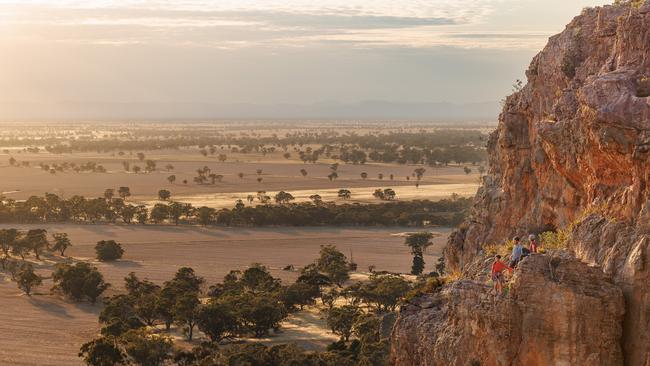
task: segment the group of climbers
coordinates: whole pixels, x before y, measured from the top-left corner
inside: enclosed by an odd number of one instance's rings
[[[538,253],[538,245],[536,237],[534,234],[529,234],[529,245],[527,249],[522,245],[520,237],[515,237],[513,247],[508,264],[502,262],[502,258],[501,255],[496,255],[491,268],[491,277],[496,295],[502,296],[504,284],[504,271],[508,270],[511,274],[521,260],[532,253]]]

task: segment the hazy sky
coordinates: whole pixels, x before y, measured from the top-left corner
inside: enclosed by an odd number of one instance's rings
[[[172,1],[128,0],[44,1],[32,0],[12,1],[0,0],[0,119],[28,117],[42,109],[64,117],[74,108],[83,109],[82,115],[101,117],[107,105],[138,105],[142,113],[170,103],[187,105],[248,103],[265,105],[333,102],[348,103],[377,100],[400,103],[449,102],[461,104],[500,100],[508,92],[513,81],[522,76],[531,58],[545,43],[548,37],[559,32],[583,7],[605,4],[609,1],[585,0],[224,0],[213,1],[189,0]]]

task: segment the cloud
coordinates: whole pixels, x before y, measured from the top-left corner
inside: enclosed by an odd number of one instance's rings
[[[225,0],[215,1],[181,0],[172,2],[150,0],[86,1],[82,2],[65,0],[55,2],[34,0],[27,0],[20,2],[0,0],[4,15],[0,13],[5,28],[13,28],[15,40],[23,41],[77,43],[108,45],[137,44],[161,44],[181,46],[211,47],[228,49],[246,47],[308,47],[338,42],[353,47],[427,47],[440,45],[463,46],[471,43],[468,36],[464,42],[444,35],[448,28],[474,24],[493,12],[497,5],[511,0],[403,0],[399,2],[384,0],[281,0]],[[488,44],[483,40],[475,42],[478,46]]]

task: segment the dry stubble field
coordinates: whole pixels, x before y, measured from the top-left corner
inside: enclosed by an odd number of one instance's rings
[[[134,154],[121,157],[106,153],[51,154],[46,152],[35,153],[21,152],[0,153],[0,171],[2,178],[0,185],[0,194],[13,199],[25,199],[30,196],[51,193],[67,198],[76,194],[91,197],[101,196],[106,188],[130,187],[132,195],[131,200],[137,202],[148,202],[157,198],[157,192],[161,189],[168,189],[172,194],[172,198],[196,204],[204,203],[216,208],[233,206],[235,200],[260,191],[275,192],[282,190],[307,197],[312,194],[320,194],[325,198],[336,198],[333,192],[346,187],[361,201],[368,201],[374,188],[395,188],[399,200],[401,192],[405,199],[423,198],[438,199],[453,192],[465,196],[473,194],[478,186],[478,176],[476,166],[471,174],[465,174],[461,166],[428,167],[420,184],[420,189],[416,189],[414,180],[406,180],[418,166],[391,164],[368,163],[363,165],[341,164],[338,169],[339,178],[331,182],[327,177],[330,172],[330,161],[324,160],[315,164],[305,164],[293,158],[286,160],[277,152],[264,157],[260,154],[230,154],[227,162],[219,162],[216,157],[202,157],[196,149],[182,149],[177,151],[145,151],[146,158],[156,161],[158,170],[151,173],[137,173],[123,171],[122,162],[127,161],[132,165],[145,166]],[[80,164],[95,162],[104,166],[109,171],[105,173],[82,172],[76,173],[71,171],[53,174],[41,169],[39,163],[51,164],[64,162]],[[224,175],[223,182],[214,184],[195,184],[192,180],[196,175],[196,170],[205,166],[209,167],[213,173]],[[30,161],[30,167],[10,167],[8,161],[11,156],[19,161]],[[168,183],[167,176],[176,175],[176,183]],[[174,171],[164,171],[167,164],[174,165]],[[307,170],[307,176],[303,177],[300,172],[301,168]],[[367,179],[360,178],[363,171],[369,175]],[[245,174],[242,180],[236,175],[241,172]],[[262,175],[257,174],[258,169],[262,169]],[[262,182],[257,181],[258,176],[262,178]],[[379,174],[383,174],[383,179],[379,179]],[[391,173],[395,178],[390,180]]]

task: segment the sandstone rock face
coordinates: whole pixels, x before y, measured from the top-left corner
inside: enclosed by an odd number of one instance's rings
[[[602,265],[604,273],[614,279],[615,283],[619,285],[625,295],[626,305],[625,320],[623,324],[624,332],[623,344],[626,364],[633,366],[639,365],[650,366],[650,231],[643,225],[632,226],[624,222],[597,214],[592,214],[583,219],[575,225],[569,241],[569,246],[578,257],[587,262]]]
[[[597,268],[589,266],[577,260],[538,255],[523,260],[512,282],[510,294],[502,299],[495,299],[486,284],[473,280],[460,280],[438,293],[418,298],[414,303],[402,307],[393,335],[392,346],[392,363],[397,366],[421,365],[426,366],[473,365],[490,366],[503,365],[570,366],[574,365],[607,366],[623,365],[623,356],[620,345],[624,307],[622,292]]]
[[[543,51],[534,58],[527,72],[528,82],[523,89],[507,98],[497,131],[492,134],[488,144],[490,169],[477,195],[471,218],[463,229],[455,233],[446,252],[449,265],[459,267],[471,261],[483,244],[497,242],[513,235],[564,227],[579,217],[586,208],[598,206],[610,214],[633,225],[650,218],[650,96],[644,85],[650,82],[650,0],[638,8],[628,5],[600,7],[586,10],[569,24],[564,32],[551,38]]]
[[[562,33],[551,38],[547,46],[533,60],[527,72],[528,84],[506,100],[498,128],[491,136],[488,145],[490,160],[489,172],[477,194],[472,212],[467,222],[451,236],[445,252],[448,268],[464,269],[479,255],[482,247],[515,236],[569,227],[573,230],[568,247],[579,260],[599,266],[624,292],[627,313],[623,324],[623,352],[626,366],[650,366],[650,0],[588,9],[573,20]],[[579,364],[592,364],[583,360]]]
[[[498,128],[489,140],[490,168],[476,197],[470,218],[461,229],[453,233],[445,250],[447,265],[452,269],[463,269],[475,278],[457,282],[440,293],[421,298],[402,309],[393,333],[393,362],[398,365],[613,365],[650,366],[650,1],[589,9],[573,20],[561,34],[551,38],[543,51],[534,58],[527,73],[528,83],[522,90],[507,98]],[[497,243],[511,236],[571,227],[568,248],[577,260],[534,256],[523,262],[515,277],[510,297],[493,302],[475,267],[485,266],[480,259],[481,248],[486,244]]]

